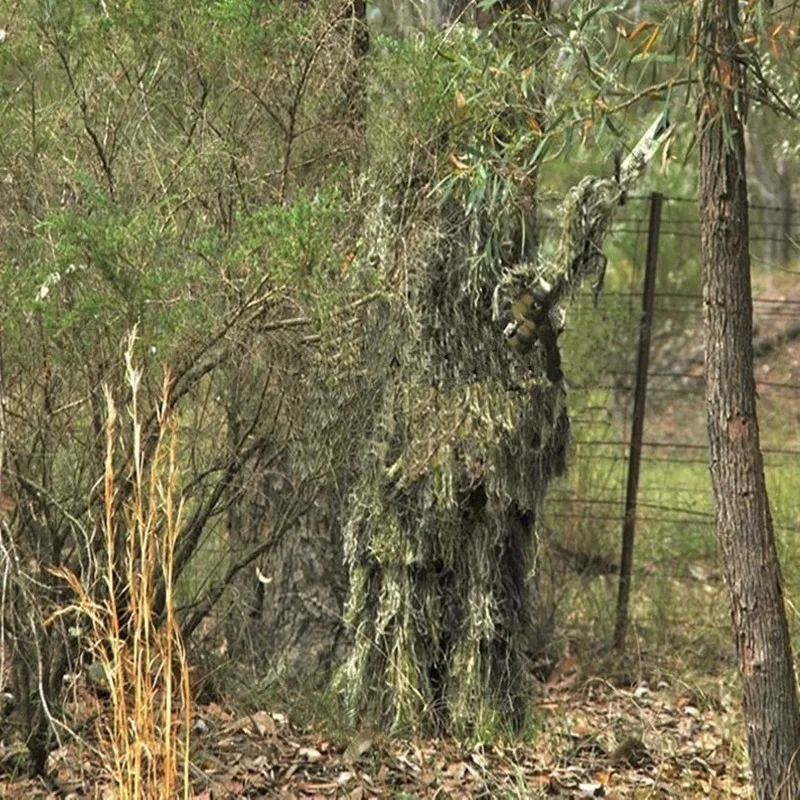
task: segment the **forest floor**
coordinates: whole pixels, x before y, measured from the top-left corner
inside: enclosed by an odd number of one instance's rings
[[[379,733],[334,730],[329,723],[294,725],[284,714],[266,709],[243,715],[217,704],[196,707],[193,719],[191,777],[195,800],[244,797],[321,798],[517,798],[561,797],[660,798],[749,797],[751,791],[742,742],[742,721],[734,687],[722,681],[695,688],[680,680],[628,683],[583,677],[575,659],[565,657],[535,703],[535,722],[525,740],[495,739],[490,745],[446,740],[391,738]],[[54,752],[50,761],[53,784],[30,778],[12,779],[1,770],[12,762],[12,753],[0,747],[0,795],[4,798],[111,798],[116,796],[107,773],[85,739],[83,747],[70,743]],[[84,700],[71,713],[84,716],[82,735],[93,740],[93,704]]]

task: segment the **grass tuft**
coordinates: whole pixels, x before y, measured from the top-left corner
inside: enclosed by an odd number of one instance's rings
[[[126,356],[126,373],[131,396],[128,418],[122,421],[110,391],[106,389],[105,461],[101,559],[96,584],[91,587],[68,569],[57,570],[75,594],[75,603],[58,613],[75,613],[87,623],[85,642],[94,663],[95,683],[101,683],[109,695],[96,720],[103,768],[116,786],[119,799],[190,797],[189,771],[191,698],[188,664],[175,613],[174,558],[183,520],[183,505],[177,498],[178,472],[176,422],[170,417],[169,376],[165,375],[158,416],[157,437],[153,445],[145,442],[138,400],[141,373],[132,363],[133,335]],[[127,466],[118,473],[116,465],[121,462]]]

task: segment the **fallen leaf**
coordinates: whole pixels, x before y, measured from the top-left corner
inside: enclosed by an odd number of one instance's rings
[[[570,733],[573,738],[579,739],[590,736],[593,732],[592,727],[586,720],[579,720],[571,729]]]
[[[482,770],[486,770],[488,766],[488,761],[486,757],[480,752],[476,752],[471,753],[471,758],[473,762]]]
[[[453,762],[447,766],[445,773],[447,777],[457,781],[462,780],[467,770],[466,764],[462,761]]]
[[[322,753],[315,748],[309,747],[300,747],[297,752],[297,756],[311,763],[314,763],[318,761],[322,758]]]

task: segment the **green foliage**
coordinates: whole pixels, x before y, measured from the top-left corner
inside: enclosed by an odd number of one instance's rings
[[[44,3],[22,0],[8,39],[0,43],[0,158],[1,164],[0,291],[3,334],[0,382],[11,423],[3,432],[6,464],[13,463],[13,479],[3,484],[22,510],[8,522],[16,552],[13,585],[28,586],[27,564],[43,572],[64,566],[85,577],[87,593],[103,592],[94,566],[109,558],[93,535],[97,482],[104,469],[101,431],[103,388],[123,406],[127,401],[120,346],[135,325],[138,331],[136,362],[142,364],[142,406],[159,395],[165,362],[172,368],[171,400],[179,420],[187,530],[175,559],[185,622],[198,607],[214,608],[234,560],[212,549],[232,538],[229,512],[249,491],[261,499],[269,483],[264,471],[280,456],[292,471],[264,503],[249,502],[271,521],[246,520],[256,532],[294,526],[334,468],[331,459],[353,445],[361,418],[349,411],[353,358],[359,339],[341,345],[342,331],[358,330],[351,304],[376,287],[375,276],[356,261],[363,198],[354,179],[363,145],[353,82],[357,67],[340,3],[270,5],[233,2]],[[44,698],[57,715],[62,670],[69,668],[73,642],[54,629],[36,628],[9,607],[1,609],[9,636],[26,635],[27,658],[38,647],[55,669]],[[43,621],[57,604],[57,592],[43,588],[32,607]],[[256,536],[234,554],[250,569],[264,542]],[[36,736],[38,764],[46,758],[47,718],[39,713]],[[153,417],[144,418],[142,460],[149,459]],[[332,354],[341,366],[339,373],[321,372]],[[118,474],[126,476],[131,466],[119,455]],[[39,694],[20,686],[35,704]],[[206,561],[195,571],[198,552]]]
[[[181,352],[183,339],[194,339],[236,296],[264,282],[290,288],[311,309],[319,299],[328,310],[353,291],[353,275],[345,285],[337,273],[348,248],[357,238],[347,219],[349,201],[335,182],[301,191],[290,204],[270,202],[268,185],[244,195],[242,168],[254,172],[256,151],[233,132],[226,140],[216,126],[203,130],[201,113],[220,116],[221,125],[235,125],[220,76],[224,70],[264,73],[263,54],[270,35],[284,47],[273,54],[276,61],[289,52],[285,48],[319,26],[323,12],[292,14],[286,9],[270,9],[286,25],[264,25],[256,3],[231,1],[209,4],[182,3],[166,11],[162,5],[143,2],[117,5],[107,13],[94,13],[76,3],[29,7],[27,36],[6,43],[19,57],[16,68],[29,96],[14,98],[2,120],[4,150],[10,167],[8,187],[17,192],[33,180],[40,206],[18,207],[30,220],[27,237],[10,232],[4,243],[9,258],[20,267],[2,270],[3,296],[15,299],[15,314],[39,313],[47,336],[78,331],[105,334],[137,324],[149,341],[170,345],[165,354]],[[38,40],[44,57],[38,82],[26,84],[30,43]],[[230,42],[257,35],[245,49],[232,51]],[[289,88],[303,65],[287,64]],[[30,157],[43,168],[36,176],[27,171]],[[198,76],[194,86],[182,72],[186,67]],[[224,48],[212,43],[225,30]],[[38,108],[59,96],[59,105]],[[209,206],[215,194],[220,214]],[[241,184],[237,198],[230,180]]]
[[[520,24],[513,40],[498,39],[489,32],[458,25],[439,35],[417,36],[403,40],[381,39],[374,62],[371,144],[374,156],[371,166],[379,175],[382,170],[407,172],[410,152],[414,171],[425,172],[434,183],[437,202],[444,205],[452,200],[470,231],[473,246],[470,255],[476,274],[502,261],[511,262],[522,250],[533,251],[535,234],[530,205],[533,174],[546,149],[547,141],[536,119],[536,85],[547,58],[540,26]],[[482,279],[474,278],[475,287]]]

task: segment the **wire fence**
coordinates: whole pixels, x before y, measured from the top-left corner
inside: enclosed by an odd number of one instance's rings
[[[715,560],[714,515],[708,466],[703,368],[700,236],[695,197],[663,197],[652,310],[642,438],[637,453],[632,448],[635,396],[644,389],[637,377],[637,348],[641,329],[647,240],[651,228],[650,197],[632,196],[620,212],[608,247],[609,269],[608,285],[596,307],[589,296],[576,301],[563,342],[573,427],[571,473],[549,496],[546,523],[559,541],[570,543],[577,549],[603,550],[607,560],[617,561],[618,543],[630,507],[629,470],[634,460],[640,472],[633,503],[639,564],[665,562],[662,578],[686,574],[687,560]],[[800,532],[800,288],[790,276],[800,273],[800,209],[753,203],[750,207],[751,256],[754,274],[754,352],[763,456],[771,495],[776,532],[787,537]]]

